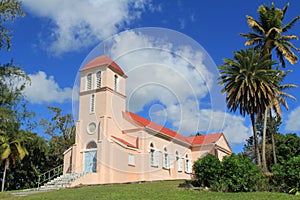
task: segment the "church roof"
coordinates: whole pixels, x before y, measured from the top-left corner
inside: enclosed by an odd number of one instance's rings
[[[222,135],[223,137],[223,133],[219,133],[203,135],[199,136],[193,136],[187,137],[170,129],[169,129],[158,124],[142,117],[131,112],[127,111],[126,113],[130,116],[130,118],[139,124],[145,127],[152,129],[170,137],[181,141],[187,143],[191,145],[199,145],[215,143]]]
[[[204,135],[196,136],[191,136],[187,138],[190,142],[190,143],[194,145],[207,144],[214,143],[224,134],[222,133],[217,133],[213,134]]]
[[[85,65],[80,71],[85,71],[83,70],[91,69],[95,67],[98,67],[104,65],[108,65],[110,69],[122,76],[125,75],[125,74],[119,65],[117,64],[107,56],[106,55],[102,55],[102,56],[97,57]]]
[[[136,146],[130,143],[123,139],[113,136],[111,137],[114,138],[114,139],[119,141],[121,143],[127,147],[134,148],[138,148]]]

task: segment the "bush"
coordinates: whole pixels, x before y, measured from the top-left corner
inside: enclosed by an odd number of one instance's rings
[[[227,191],[232,192],[245,192],[256,191],[260,189],[261,188],[259,188],[264,179],[262,174],[258,167],[257,167],[253,164],[249,158],[238,155],[233,154],[228,157],[225,157],[223,161],[223,174],[222,178],[224,183],[227,187]]]
[[[212,187],[210,186],[215,185],[218,180],[221,180],[221,176],[222,166],[221,162],[214,156],[210,154],[209,154],[201,159],[198,159],[194,164],[194,170],[197,181],[195,182],[199,185],[198,186],[208,187]]]
[[[197,181],[200,186],[204,186],[209,187],[213,190],[221,191],[238,192],[247,192],[261,190],[261,186],[266,184],[263,176],[259,168],[254,165],[249,158],[244,157],[240,155],[233,154],[228,157],[224,158],[223,162],[220,162],[215,156],[209,155],[197,160],[194,164],[194,169]]]
[[[300,190],[300,156],[298,156],[292,158],[285,163],[281,164],[275,164],[272,168],[273,177],[272,182],[274,186],[278,188],[279,191],[299,194]]]

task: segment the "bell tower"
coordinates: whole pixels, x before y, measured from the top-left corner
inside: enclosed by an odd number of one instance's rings
[[[84,66],[80,71],[79,111],[78,120],[76,123],[76,138],[70,154],[66,152],[69,156],[65,156],[65,163],[70,163],[71,171],[78,173],[84,172],[91,173],[89,172],[96,173],[100,170],[101,172],[100,160],[103,160],[106,155],[101,151],[105,148],[109,148],[110,143],[108,139],[112,135],[121,135],[122,133],[123,114],[126,107],[126,95],[125,97],[126,81],[127,77],[121,68],[113,61],[105,55],[101,56],[97,57]],[[66,171],[70,169],[63,169]]]
[[[91,141],[97,142],[101,142],[103,137],[107,137],[111,134],[117,134],[122,132],[121,128],[123,119],[122,115],[126,107],[126,98],[125,94],[126,86],[126,79],[127,77],[121,68],[113,61],[105,55],[97,57],[84,66],[80,71],[80,83],[79,106],[79,111],[76,135],[76,143],[81,144],[81,149],[86,149],[87,144]]]

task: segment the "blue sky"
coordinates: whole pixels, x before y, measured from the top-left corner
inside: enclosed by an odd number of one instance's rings
[[[250,32],[247,24],[245,15],[249,15],[257,18],[257,7],[264,3],[269,4],[273,1],[245,1],[235,0],[227,1],[215,0],[207,1],[189,0],[185,1],[131,0],[116,1],[102,0],[85,1],[77,0],[62,1],[56,0],[25,0],[23,4],[26,14],[25,18],[18,18],[12,26],[14,30],[11,51],[7,53],[1,52],[1,62],[9,61],[12,57],[32,78],[32,85],[26,90],[29,108],[37,114],[36,119],[49,116],[46,106],[50,105],[63,108],[64,113],[72,113],[72,90],[78,70],[86,57],[96,46],[111,37],[121,32],[120,37],[130,37],[123,32],[145,27],[160,27],[179,32],[192,39],[203,47],[213,60],[216,65],[206,66],[215,68],[223,63],[221,58],[233,58],[233,52],[245,47],[244,46],[245,39],[238,34]],[[180,108],[181,112],[187,114],[191,119],[183,115],[181,119],[175,118],[178,102],[169,105],[170,99],[158,97],[155,92],[150,96],[141,96],[141,92],[149,92],[150,87],[136,93],[136,98],[131,98],[132,110],[148,118],[155,116],[154,120],[176,130],[181,130],[187,135],[199,131],[205,134],[208,129],[203,124],[193,122],[198,115],[200,122],[210,109],[205,107],[205,100],[209,99],[209,92],[202,98],[200,94],[196,95],[200,103],[200,107],[204,104],[205,110],[196,106],[194,101],[186,100]],[[248,117],[244,118],[237,113],[228,113],[223,126],[214,121],[220,119],[224,121],[225,111],[214,110],[214,119],[211,132],[224,131],[235,152],[240,152],[244,139],[251,135],[251,127]],[[299,135],[300,129],[300,107],[299,100],[295,101],[288,101],[290,110],[283,112],[283,123],[280,129],[282,133],[295,132]],[[300,14],[300,1],[292,0],[285,17],[286,23]],[[300,66],[298,62],[293,66],[288,64],[287,68],[294,71],[287,76],[286,82],[299,85]],[[300,36],[300,20],[289,33]],[[125,59],[120,59],[118,64],[126,71],[130,72]],[[300,100],[300,87],[288,91]],[[282,8],[288,1],[275,1],[276,7]],[[118,50],[112,46],[107,48],[113,57]],[[135,83],[134,72],[128,79],[129,84]],[[147,76],[146,72],[139,71],[139,76]],[[295,46],[300,47],[300,41],[294,41]],[[172,88],[177,85],[169,82],[172,93]],[[124,49],[131,44],[122,43]],[[134,38],[136,42],[142,38]],[[152,42],[147,37],[147,43]],[[168,63],[175,63],[174,59]],[[196,127],[190,131],[189,127]],[[168,56],[171,60],[176,58]],[[185,75],[188,80],[190,75]],[[161,78],[157,75],[156,80]],[[139,98],[144,100],[139,102]]]

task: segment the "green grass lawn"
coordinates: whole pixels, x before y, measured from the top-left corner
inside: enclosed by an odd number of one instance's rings
[[[70,199],[79,200],[88,199],[86,200],[101,199],[117,199],[115,200],[124,199],[132,199],[136,200],[141,199],[169,200],[180,199],[180,200],[187,199],[219,200],[222,199],[227,200],[257,200],[255,199],[264,200],[300,200],[300,196],[297,196],[280,193],[257,192],[249,193],[226,193],[218,192],[198,191],[190,190],[182,188],[178,188],[179,183],[184,181],[162,181],[160,182],[155,182],[139,184],[124,184],[116,185],[94,186],[70,189],[65,189],[54,191],[33,194],[23,197],[14,196],[8,192],[0,194],[0,200],[7,200],[11,199],[24,200],[30,199],[35,200],[47,200],[45,199],[61,200]]]

